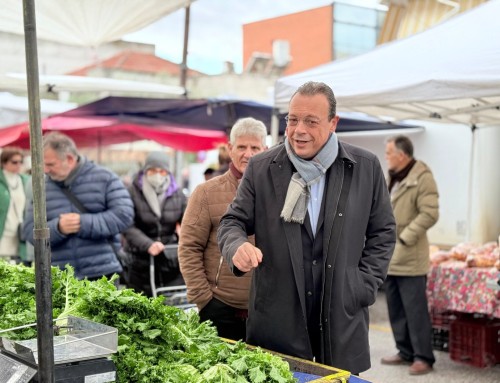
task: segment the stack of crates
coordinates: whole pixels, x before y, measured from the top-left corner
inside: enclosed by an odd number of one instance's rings
[[[449,338],[450,326],[453,321],[457,318],[456,314],[452,311],[446,310],[441,310],[431,307],[430,312],[431,319],[432,325],[432,339],[433,349],[440,351],[449,352]]]
[[[449,348],[451,360],[471,365],[477,367],[488,367],[500,363],[500,319],[471,314],[469,315],[462,315],[452,322],[450,328]]]

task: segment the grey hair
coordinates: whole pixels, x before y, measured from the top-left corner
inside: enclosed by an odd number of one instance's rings
[[[403,135],[396,135],[388,138],[387,137],[386,143],[393,142],[396,148],[406,154],[408,157],[413,158],[414,149],[413,146],[412,142],[407,136]]]
[[[319,94],[323,94],[327,98],[329,105],[328,121],[335,117],[336,113],[336,106],[337,102],[333,91],[330,86],[322,82],[309,81],[300,86],[294,93],[291,98],[292,99],[297,94],[309,96],[313,96]]]
[[[43,140],[43,150],[50,149],[54,150],[59,158],[65,158],[68,154],[73,156],[78,157],[79,155],[75,142],[68,136],[64,134],[57,132],[51,132],[44,135]]]
[[[237,138],[241,136],[247,136],[245,135],[254,136],[260,138],[263,146],[265,147],[266,145],[267,130],[265,124],[261,121],[250,117],[238,119],[233,126],[230,133],[230,142],[233,146]]]

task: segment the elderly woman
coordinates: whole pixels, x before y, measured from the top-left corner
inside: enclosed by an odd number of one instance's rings
[[[135,177],[129,189],[134,204],[135,214],[134,224],[123,233],[125,240],[125,250],[129,255],[127,286],[148,296],[152,296],[149,273],[150,256],[154,256],[155,264],[155,281],[158,286],[176,285],[184,283],[178,269],[173,270],[169,268],[167,259],[161,256],[166,244],[177,244],[178,238],[176,230],[182,219],[187,203],[186,198],[175,182],[174,176],[169,170],[169,158],[164,152],[151,152],[147,158],[144,167]]]
[[[4,147],[0,155],[0,161],[1,165],[0,174],[0,257],[7,260],[18,262],[25,251],[25,244],[19,238],[19,228],[23,220],[26,198],[25,187],[29,178],[28,176],[20,173],[23,162],[23,153],[20,148],[10,147]]]

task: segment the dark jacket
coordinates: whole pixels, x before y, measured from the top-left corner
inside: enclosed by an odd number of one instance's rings
[[[321,315],[321,356],[315,361],[357,373],[370,369],[370,355],[368,341],[368,306],[374,303],[378,289],[384,280],[395,243],[395,224],[386,184],[378,159],[371,152],[343,143],[339,143],[339,155],[327,173],[324,203],[317,227],[323,231],[323,271]],[[255,234],[256,246],[263,252],[263,261],[254,271],[251,287],[247,328],[247,343],[306,359],[313,357],[307,329],[306,300],[302,228],[300,224],[284,222],[280,217],[293,169],[282,144],[264,153],[252,157],[236,196],[220,223],[218,238],[223,256],[238,274],[232,263],[232,258],[238,247],[247,240],[247,235]]]
[[[119,234],[133,222],[133,206],[129,194],[118,176],[112,172],[89,161],[85,161],[77,170],[73,180],[69,186],[70,190],[90,213],[81,213],[66,196],[59,185],[48,177],[45,178],[46,194],[47,224],[50,231],[50,240],[52,265],[64,268],[66,264],[74,266],[76,278],[92,278],[121,272],[122,268],[108,240],[112,238],[116,249],[120,248]],[[81,227],[79,233],[66,235],[58,231],[59,214],[72,212],[80,213]],[[33,244],[33,204],[29,205],[23,229],[23,233],[29,242]]]
[[[161,217],[156,216],[147,201],[143,193],[141,183],[142,171],[135,178],[129,190],[134,205],[135,217],[133,225],[123,233],[126,242],[124,247],[129,256],[130,287],[143,292],[150,296],[151,294],[149,269],[150,259],[148,249],[156,240],[165,244],[174,244],[178,242],[176,231],[176,225],[181,223],[187,202],[186,198],[180,189],[176,187],[172,192],[166,191],[167,195],[161,206]],[[157,281],[157,287],[177,281],[180,274],[178,267],[174,270],[169,270],[166,263],[157,264],[159,269],[164,268],[163,281]],[[158,263],[162,257],[156,256]],[[180,285],[184,283],[181,279]]]

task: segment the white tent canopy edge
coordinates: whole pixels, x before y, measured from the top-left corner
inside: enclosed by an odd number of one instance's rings
[[[39,83],[41,88],[54,93],[63,91],[72,92],[117,92],[140,93],[148,93],[166,95],[184,95],[186,90],[182,87],[178,86],[161,84],[150,82],[139,81],[120,79],[94,77],[65,75],[39,75]],[[0,76],[0,89],[15,90],[19,91],[26,90],[27,84],[27,76],[23,73],[8,73],[4,76]]]
[[[126,0],[36,0],[37,38],[69,44],[92,47],[96,47],[107,42],[118,40],[124,35],[138,30],[181,8],[188,6],[195,0],[150,0],[144,1]],[[0,15],[0,31],[20,34],[24,34],[22,1],[16,0],[2,0],[2,11]]]
[[[275,86],[275,106],[285,111],[290,97],[298,86],[309,80],[326,82],[334,89],[338,102],[338,111],[351,111],[367,113],[385,120],[430,119],[441,122],[473,124],[490,123],[500,120],[500,26],[498,19],[500,13],[500,1],[493,0],[427,30],[407,38],[382,45],[369,52],[352,58],[336,61],[293,75],[278,79]]]

